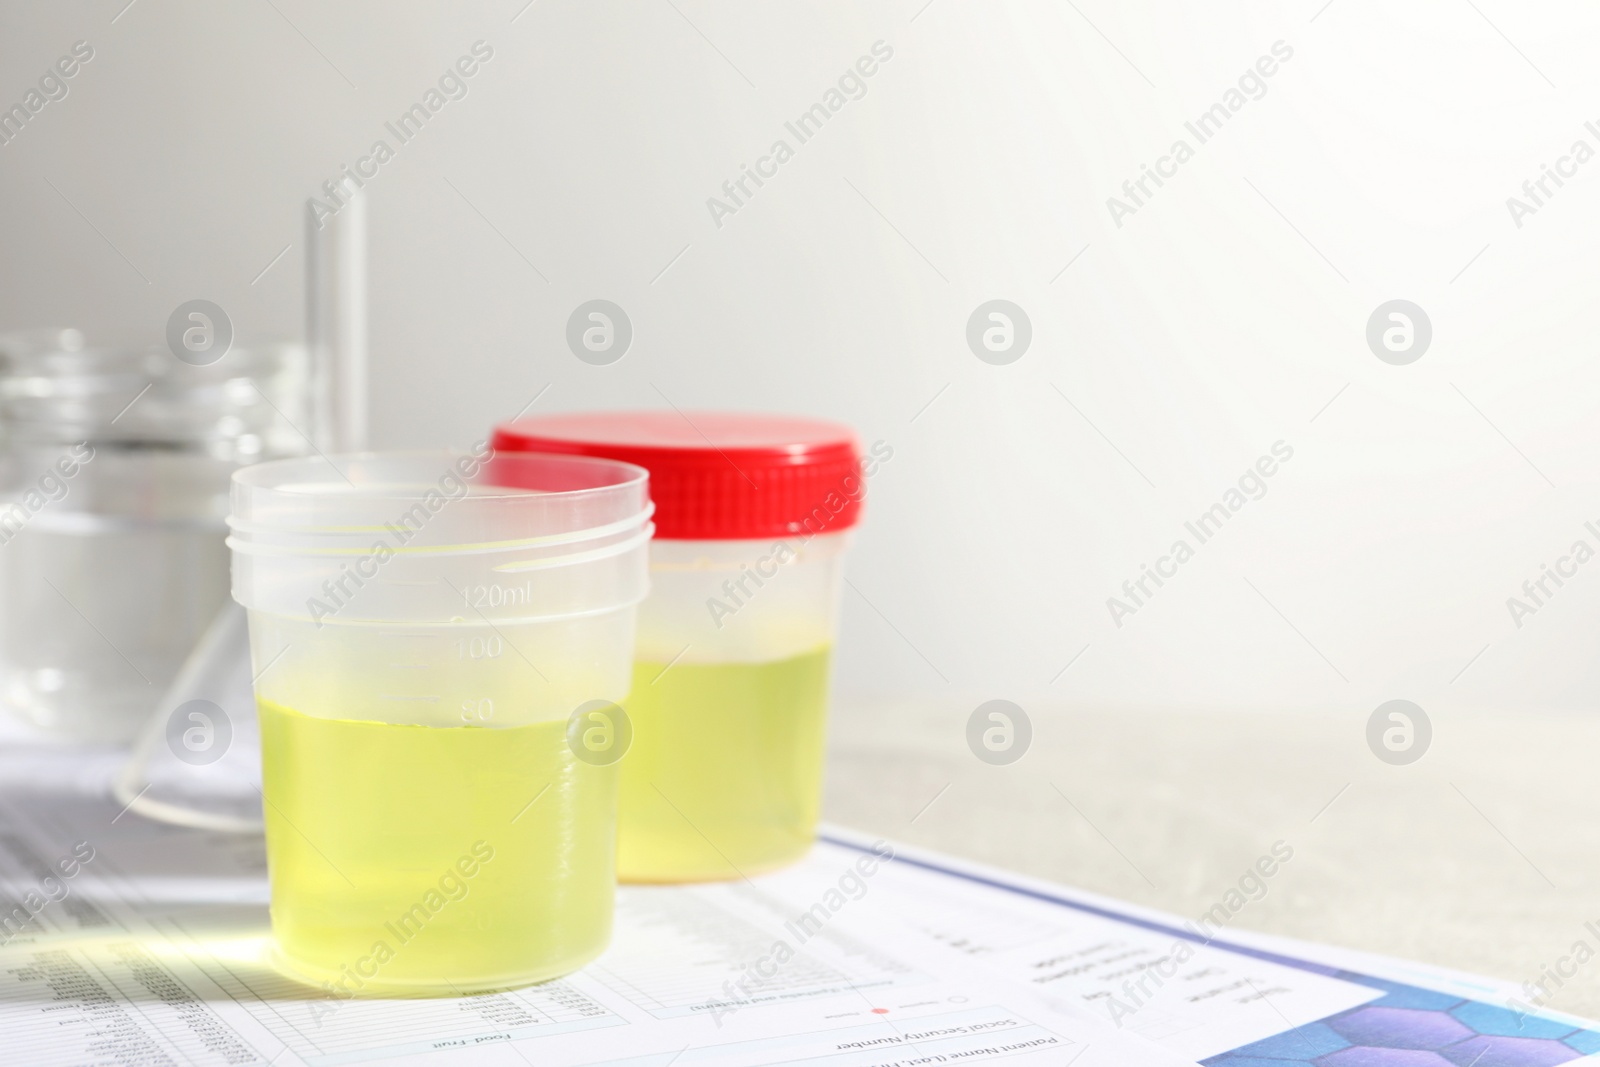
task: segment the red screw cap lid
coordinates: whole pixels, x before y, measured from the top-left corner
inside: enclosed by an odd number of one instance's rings
[[[860,454],[853,430],[842,424],[800,417],[712,412],[630,411],[567,414],[535,417],[500,424],[491,438],[495,450],[551,452],[601,457],[633,463],[649,470],[657,538],[680,540],[740,540],[835,532],[857,524],[865,487],[860,468]]]

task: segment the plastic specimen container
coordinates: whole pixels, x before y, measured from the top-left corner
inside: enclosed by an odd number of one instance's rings
[[[647,590],[647,546],[651,528],[646,472],[627,464],[573,456],[368,454],[267,463],[234,475],[231,526],[234,596],[247,610],[261,740],[272,925],[279,967],[340,997],[372,991],[462,992],[536,982],[572,971],[597,955],[609,940],[613,902],[617,765],[569,744],[569,721],[578,710],[620,701],[628,691],[637,605]]]
[[[538,417],[501,425],[492,438],[496,449],[571,453],[620,459],[649,469],[657,530],[650,550],[652,594],[641,606],[631,693],[624,702],[633,730],[632,748],[622,762],[617,871],[623,881],[670,882],[736,878],[786,865],[803,856],[814,837],[819,811],[831,660],[843,551],[860,513],[864,487],[860,453],[852,430],[836,423],[784,416],[639,411]]]

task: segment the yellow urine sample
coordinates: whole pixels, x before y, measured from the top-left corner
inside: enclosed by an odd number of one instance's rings
[[[621,762],[617,877],[630,882],[669,882],[732,879],[785,865],[803,857],[813,839],[819,811],[825,733],[830,650],[827,646],[787,659],[751,663],[635,663],[632,691],[624,704],[633,728],[632,746]]]
[[[283,969],[343,996],[375,991],[463,992],[530,983],[572,972],[599,954],[609,941],[613,900],[616,769],[578,762],[567,747],[564,720],[503,728],[404,725],[313,717],[262,699],[259,706],[272,926]]]

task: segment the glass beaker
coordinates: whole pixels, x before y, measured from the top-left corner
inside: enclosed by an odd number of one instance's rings
[[[863,458],[848,426],[797,417],[730,413],[637,411],[540,416],[501,425],[492,440],[497,448],[605,456],[649,469],[657,530],[651,549],[651,596],[641,605],[633,685],[625,704],[633,728],[633,746],[621,768],[617,874],[622,881],[671,882],[738,878],[792,863],[805,855],[814,837],[820,809],[831,658],[844,550],[860,511],[867,475],[886,455]]]
[[[488,456],[475,454],[371,454],[265,463],[235,473],[229,544],[234,552],[234,597],[246,607],[260,724],[272,925],[281,967],[339,997],[382,990],[464,992],[536,982],[570,972],[599,954],[609,940],[614,883],[616,762],[623,750],[589,749],[568,737],[595,707],[610,708],[627,693],[637,603],[646,594],[650,507],[645,471],[627,464],[574,457]]]
[[[131,739],[227,596],[228,559],[224,543],[229,477],[242,464],[301,452],[307,376],[304,351],[297,346],[236,347],[208,367],[187,365],[163,350],[90,347],[76,330],[51,330],[0,337],[0,702],[44,728],[83,740],[120,743]]]

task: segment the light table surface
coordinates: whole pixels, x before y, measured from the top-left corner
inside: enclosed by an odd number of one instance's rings
[[[1025,757],[1010,766],[987,766],[967,749],[964,729],[974,704],[939,706],[853,700],[840,702],[833,721],[823,817],[840,824],[1197,918],[1212,908],[1278,840],[1294,854],[1232,918],[1231,925],[1408,958],[1523,983],[1535,979],[1583,940],[1596,954],[1557,990],[1549,1007],[1600,1019],[1600,939],[1584,925],[1600,919],[1600,796],[1594,764],[1600,753],[1600,715],[1431,713],[1433,737],[1425,756],[1410,766],[1385,765],[1366,747],[1366,714],[1169,713],[1028,707],[1034,735]]]

